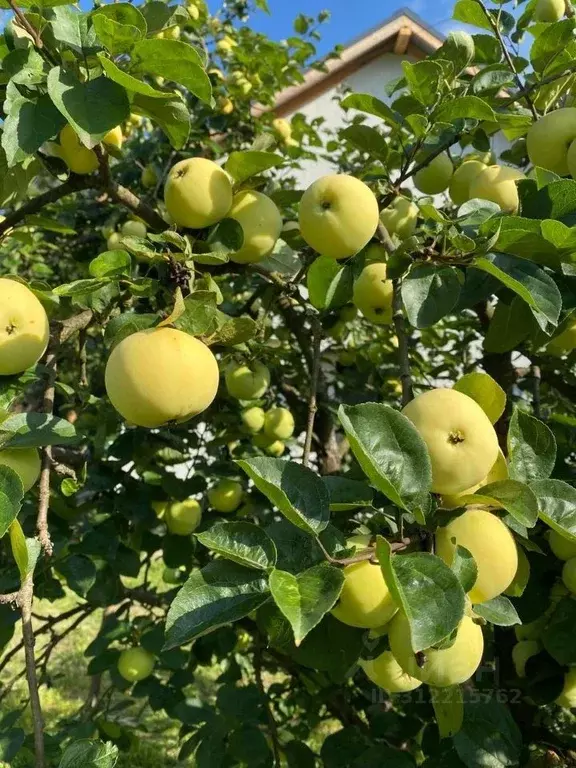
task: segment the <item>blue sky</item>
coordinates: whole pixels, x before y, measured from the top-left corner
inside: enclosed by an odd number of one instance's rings
[[[279,40],[292,34],[292,23],[298,12],[313,16],[325,9],[331,11],[331,19],[321,28],[322,40],[318,47],[319,53],[323,54],[329,51],[337,43],[346,43],[365,32],[372,27],[384,22],[388,17],[402,8],[408,8],[419,15],[429,24],[444,33],[461,26],[450,20],[455,0],[407,0],[403,3],[392,0],[300,0],[294,3],[283,0],[268,0],[271,12],[270,16],[260,12],[253,16],[249,23],[251,27],[266,34],[271,38]],[[219,5],[218,0],[209,0],[210,10],[215,11]]]

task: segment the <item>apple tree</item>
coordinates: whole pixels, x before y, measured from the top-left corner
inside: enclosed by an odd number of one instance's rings
[[[574,765],[575,761],[576,653],[576,497],[575,480],[576,216],[576,20],[570,1],[493,2],[457,0],[453,16],[472,30],[454,33],[426,60],[403,63],[403,77],[386,85],[386,101],[361,93],[342,93],[343,129],[297,114],[288,119],[274,115],[275,94],[302,81],[305,69],[323,67],[314,47],[327,14],[296,17],[293,35],[279,44],[250,29],[251,14],[267,12],[266,0],[229,2],[213,16],[202,1],[98,4],[86,13],[59,0],[18,5],[8,0],[13,13],[1,40],[3,110],[0,245],[0,672],[0,759],[13,766],[105,768],[136,764],[135,749],[159,712],[175,731],[171,765],[434,768]],[[58,718],[44,707],[61,641],[71,635],[84,652],[85,704]],[[335,171],[301,190],[298,170],[319,157],[330,158]],[[28,694],[15,704],[11,691],[24,676]]]

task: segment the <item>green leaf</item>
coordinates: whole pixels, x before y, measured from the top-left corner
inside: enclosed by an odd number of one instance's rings
[[[373,486],[382,492],[395,504],[406,510],[422,507],[425,503],[424,497],[429,491],[432,476],[430,460],[425,443],[409,420],[389,406],[373,403],[366,403],[356,406],[339,406],[338,417],[345,431],[353,452],[361,467]]]
[[[245,343],[255,337],[258,332],[258,325],[252,318],[247,317],[228,318],[218,329],[218,330],[207,339],[204,339],[206,343],[228,346],[234,346]]]
[[[575,23],[572,18],[559,21],[553,24],[547,24],[544,30],[535,38],[530,51],[530,60],[535,72],[543,72],[553,61],[557,64],[562,52],[573,42]],[[562,71],[563,67],[560,61],[560,66],[558,71]],[[548,70],[547,74],[552,74],[552,70]]]
[[[438,268],[427,265],[418,265],[411,269],[402,282],[402,299],[411,325],[417,328],[423,328],[432,326],[451,311],[457,303],[460,293],[460,283],[456,271],[451,267]]]
[[[132,102],[133,110],[155,121],[166,135],[174,149],[178,150],[183,148],[188,140],[190,129],[190,115],[186,105],[179,96],[169,100],[165,99],[152,98],[138,92]]]
[[[30,412],[14,414],[0,423],[0,446],[13,448],[36,447],[51,445],[63,445],[77,442],[78,438],[74,426],[67,420],[41,413]]]
[[[20,476],[12,469],[4,465],[0,465],[0,539],[4,536],[11,526],[17,516],[21,506],[24,493],[22,482]]]
[[[19,570],[21,582],[23,582],[28,574],[34,570],[36,563],[41,552],[41,545],[37,538],[25,538],[21,525],[18,520],[14,519],[9,528],[10,542],[13,556]]]
[[[119,23],[105,14],[99,13],[92,16],[94,28],[98,39],[107,50],[113,55],[123,54],[130,51],[136,42],[142,39],[143,35],[142,31],[136,27],[131,25]]]
[[[329,497],[330,510],[339,512],[372,505],[373,497],[373,490],[364,482],[334,475],[328,475],[321,478],[328,491]]]
[[[403,121],[402,117],[381,100],[370,94],[353,93],[346,96],[341,102],[342,109],[354,109],[367,114],[373,115],[381,119],[389,125],[393,127],[398,127]]]
[[[317,309],[325,309],[328,291],[335,278],[343,269],[336,260],[329,257],[319,256],[312,263],[308,270],[306,278],[310,302]]]
[[[541,220],[548,219],[563,219],[576,210],[576,181],[571,179],[562,179],[561,181],[553,182],[541,189],[537,189],[536,182],[531,180],[523,181],[519,184],[519,193],[522,216],[531,219]]]
[[[462,496],[461,504],[485,504],[505,509],[512,517],[526,527],[534,527],[538,518],[538,503],[535,495],[529,486],[516,480],[502,480],[482,487],[473,494]]]
[[[439,99],[439,84],[443,79],[443,71],[441,66],[435,61],[428,59],[412,63],[405,61],[402,62],[402,68],[409,89],[411,93],[418,101],[427,106],[433,105]]]
[[[156,89],[147,83],[125,72],[121,69],[110,59],[106,57],[104,53],[100,52],[97,55],[104,71],[109,78],[132,93],[137,93],[149,98],[168,100],[174,100],[174,94],[164,91]]]
[[[264,603],[269,597],[267,580],[261,570],[248,568],[229,561],[214,560],[200,571],[193,572],[172,603],[167,616],[165,651],[184,644],[219,627],[244,617]]]
[[[519,765],[522,742],[521,734],[507,706],[499,702],[494,695],[485,700],[471,699],[465,702],[464,722],[461,729],[454,737],[453,742],[459,757],[467,768],[506,768]]]
[[[59,764],[59,768],[114,768],[118,759],[118,748],[110,742],[95,741],[86,739],[74,742],[68,745],[63,755]]]
[[[506,304],[502,300],[498,301],[487,332],[484,339],[484,348],[487,353],[501,353],[513,350],[530,335],[531,331],[536,327],[534,318],[528,305],[519,296],[515,295],[510,304]]]
[[[101,76],[85,82],[79,81],[72,72],[61,67],[55,67],[49,71],[47,83],[49,95],[57,108],[74,129],[83,143],[90,148],[98,144],[107,132],[121,123],[129,116],[130,107],[125,89],[108,78]],[[106,108],[101,108],[104,103]]]
[[[495,113],[486,101],[476,96],[463,96],[451,99],[447,99],[440,107],[435,114],[435,120],[450,123],[458,119],[475,119],[485,121],[496,122],[497,118]]]
[[[10,764],[23,745],[26,737],[26,734],[24,730],[20,728],[13,728],[9,730],[3,730],[0,734],[0,760]]]
[[[340,131],[339,137],[352,145],[353,147],[362,152],[367,153],[372,157],[382,161],[387,159],[389,151],[389,146],[384,136],[377,130],[371,126],[360,124],[353,124]]]
[[[525,482],[548,478],[553,471],[556,460],[556,441],[553,433],[547,425],[530,415],[515,407],[512,415],[507,438],[508,450],[509,474],[511,478]]]
[[[430,697],[434,710],[441,740],[442,739],[452,737],[459,731],[462,726],[464,715],[464,708],[462,688],[458,685],[442,688],[441,689],[430,687]]]
[[[104,337],[104,342],[112,348],[128,336],[141,330],[153,327],[157,324],[159,317],[155,314],[138,314],[126,312],[113,318],[106,326]]]
[[[473,37],[468,32],[462,31],[448,32],[447,37],[439,49],[432,54],[432,58],[437,59],[450,61],[454,66],[455,74],[458,74],[468,67],[474,59],[475,53],[475,42]]]
[[[147,23],[140,9],[128,2],[121,2],[98,7],[90,14],[94,24],[97,17],[102,16],[113,21],[118,24],[137,28],[144,36],[147,31]]]
[[[270,574],[270,589],[274,600],[291,625],[294,633],[295,645],[299,646],[306,635],[319,623],[322,618],[335,604],[341,591],[344,581],[343,571],[327,563],[321,563],[299,574],[294,575],[288,572],[276,569]]]
[[[492,28],[488,19],[479,4],[474,0],[458,0],[454,8],[452,19],[477,27],[488,30],[492,33]]]
[[[557,325],[562,304],[560,292],[554,280],[538,266],[528,261],[504,254],[490,255],[475,260],[474,267],[480,269],[497,278],[507,287],[522,298],[531,308],[535,318],[542,330],[546,331],[549,324]]]
[[[540,518],[560,534],[576,542],[576,489],[561,480],[537,480],[530,483],[530,487],[537,497]]]
[[[574,628],[576,620],[576,602],[571,595],[561,599],[556,606],[543,632],[542,641],[546,650],[561,665],[576,665],[576,645],[574,641]]]
[[[104,251],[89,263],[89,274],[95,278],[104,278],[124,275],[129,276],[131,271],[131,260],[130,256],[126,251],[120,250]]]
[[[410,624],[412,647],[415,653],[436,645],[449,636],[459,625],[464,614],[465,600],[464,591],[455,573],[439,558],[434,555],[422,552],[397,556],[392,556],[389,543],[382,537],[378,535],[376,551],[386,583],[395,600],[404,612]],[[430,606],[434,606],[434,610],[430,610]]]
[[[57,569],[64,577],[70,589],[81,597],[85,597],[96,581],[97,573],[96,567],[90,558],[84,555],[74,554],[65,558],[62,562],[58,564]]]
[[[457,544],[455,548],[451,568],[457,577],[463,589],[466,594],[470,591],[476,582],[478,570],[477,565],[472,554],[465,548]]]
[[[240,460],[236,462],[252,480],[260,492],[264,494],[285,516],[293,524],[310,534],[316,535],[326,528],[330,517],[328,492],[321,479],[314,472],[298,463],[281,459],[257,457],[249,460]]]
[[[503,595],[501,595],[489,600],[474,606],[474,612],[492,624],[500,626],[511,626],[522,623],[514,606],[508,598]]]
[[[93,53],[97,45],[95,32],[89,23],[89,16],[68,5],[67,7],[57,7],[50,13],[49,25],[55,41],[85,57]]]
[[[220,522],[213,525],[207,530],[195,535],[204,546],[222,556],[244,566],[267,570],[275,565],[277,556],[275,544],[261,527],[244,521],[236,522]]]
[[[35,154],[44,143],[55,136],[65,124],[65,120],[56,108],[48,95],[40,95],[33,100],[22,96],[17,89],[9,84],[4,108],[7,113],[4,122],[4,129],[2,133],[2,146],[5,150],[8,166],[11,167]],[[13,87],[16,92],[16,97],[10,97]]]
[[[146,39],[136,43],[131,52],[131,62],[130,71],[134,74],[146,74],[159,76],[182,85],[201,100],[209,104],[212,98],[212,88],[209,77],[204,70],[202,60],[194,47],[182,41],[159,39]]]
[[[270,152],[250,150],[232,152],[225,164],[225,169],[233,179],[236,184],[239,185],[249,178],[270,169],[283,165],[286,161],[283,156]]]
[[[506,394],[497,382],[488,374],[481,372],[474,372],[465,375],[455,383],[454,389],[467,395],[473,399],[479,405],[489,418],[492,424],[495,424],[502,415],[504,411],[506,403]]]
[[[217,330],[219,326],[219,312],[216,303],[216,295],[209,291],[197,291],[184,299],[185,311],[178,319],[175,323],[175,327],[191,335],[197,336],[202,335],[209,335]]]

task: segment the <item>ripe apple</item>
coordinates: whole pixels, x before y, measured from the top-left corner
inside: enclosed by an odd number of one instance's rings
[[[396,660],[391,651],[385,651],[380,655],[374,659],[359,662],[360,665],[367,676],[371,681],[383,689],[391,693],[398,693],[411,691],[422,685],[421,681],[405,673]]]
[[[431,160],[429,164],[415,174],[413,179],[415,187],[421,192],[428,195],[435,195],[444,192],[447,188],[451,180],[454,170],[451,160],[446,153],[441,153]],[[421,156],[417,162],[423,161],[425,157]]]
[[[281,139],[286,140],[291,138],[292,130],[290,122],[288,120],[281,118],[277,118],[272,121],[272,127],[275,132]]]
[[[565,15],[566,9],[565,0],[537,0],[534,10],[533,20],[539,22],[549,22],[549,23],[558,21]]]
[[[169,501],[151,501],[151,506],[155,512],[159,519],[163,519],[165,515],[167,509],[170,503]]]
[[[266,453],[271,456],[278,458],[282,456],[285,450],[285,445],[283,441],[279,440],[275,440],[269,437],[265,433],[255,434],[252,441],[255,447],[262,449]]]
[[[300,233],[309,246],[322,255],[337,259],[347,258],[359,252],[370,240],[374,234],[378,225],[379,215],[377,200],[368,186],[361,181],[349,175],[335,174],[322,177],[311,184],[301,198],[299,210]]]
[[[271,253],[280,235],[282,228],[282,217],[275,203],[267,196],[255,190],[244,190],[235,195],[230,209],[227,216],[235,220],[241,225],[244,237],[244,241],[240,249],[231,254],[230,258],[233,262],[242,264],[259,262]]]
[[[517,675],[520,679],[526,677],[526,665],[529,659],[539,653],[541,649],[540,643],[534,640],[526,640],[516,643],[512,649],[512,658]]]
[[[197,528],[201,521],[202,515],[202,509],[198,501],[194,499],[188,499],[182,502],[174,502],[168,505],[165,511],[165,522],[170,533],[181,536],[188,536]]]
[[[194,229],[201,229],[215,224],[227,215],[232,203],[232,184],[229,176],[222,168],[212,161],[201,157],[196,157],[180,161],[173,166],[168,175],[164,192],[165,203],[169,214],[177,225]]]
[[[576,136],[576,107],[566,107],[550,112],[531,125],[526,138],[528,155],[533,164],[551,171],[561,176],[573,175],[576,170],[576,146],[573,147]]]
[[[565,562],[562,571],[562,582],[571,594],[576,594],[576,557],[573,557]]]
[[[482,628],[469,617],[465,615],[458,628],[455,641],[451,647],[439,650],[432,648],[424,650],[420,658],[414,654],[411,644],[410,625],[404,613],[399,611],[390,623],[388,633],[391,651],[401,667],[408,675],[435,687],[446,687],[463,683],[471,677],[481,663],[484,646]]]
[[[506,166],[493,165],[487,167],[471,180],[469,192],[472,199],[477,198],[494,202],[504,211],[511,213],[516,213],[519,206],[519,199],[516,181],[527,177],[520,170]]]
[[[234,104],[232,100],[226,97],[220,97],[218,101],[219,109],[222,114],[227,115],[231,114],[234,109]]]
[[[113,250],[118,249],[122,247],[121,242],[121,234],[116,232],[111,233],[107,239],[107,250]]]
[[[576,348],[576,321],[573,321],[559,334],[550,341],[546,347],[546,352],[559,357],[565,355],[569,354],[572,350]]]
[[[290,438],[293,434],[295,426],[293,415],[289,409],[281,407],[273,408],[265,413],[264,432],[266,436],[273,440],[285,440]]]
[[[0,451],[0,464],[8,467],[14,470],[19,476],[22,482],[24,492],[29,491],[37,481],[40,475],[41,467],[41,463],[39,454],[37,448],[8,448]]]
[[[398,195],[389,206],[380,213],[380,220],[390,235],[396,235],[400,240],[404,240],[412,236],[416,230],[419,211],[418,206],[410,200],[404,197]]]
[[[576,667],[570,667],[566,673],[562,692],[556,700],[557,704],[562,707],[571,709],[576,707]]]
[[[563,536],[555,530],[551,529],[548,533],[548,540],[551,550],[558,559],[566,561],[576,557],[576,541]]]
[[[181,30],[179,26],[174,26],[164,30],[164,38],[171,40],[178,40],[181,34]]]
[[[496,461],[487,476],[479,483],[465,490],[461,493],[456,495],[442,495],[442,508],[450,510],[463,505],[462,498],[477,492],[483,487],[492,483],[508,479],[509,475],[506,459],[500,448],[498,454]]]
[[[199,19],[200,15],[200,11],[197,6],[192,3],[188,3],[187,5],[187,9],[190,17],[193,21],[197,21]]]
[[[98,159],[94,151],[84,146],[70,124],[68,124],[60,131],[60,137],[61,157],[68,166],[71,171],[77,174],[88,174],[93,172],[98,169],[99,164]]]
[[[241,420],[247,431],[253,434],[260,432],[264,426],[265,420],[265,412],[263,408],[256,406],[255,406],[244,409],[241,413]]]
[[[238,364],[234,363],[228,366],[225,373],[225,381],[227,390],[229,395],[237,399],[246,401],[261,398],[266,391],[270,383],[270,373],[268,368],[257,360],[250,363]]]
[[[434,389],[418,396],[404,407],[402,412],[414,425],[427,445],[432,467],[432,491],[441,494],[458,494],[481,481],[488,473],[494,464],[498,455],[499,446],[495,430],[486,414],[476,402],[466,395],[453,389]]]
[[[451,565],[454,557],[456,545],[460,545],[470,551],[474,558],[478,570],[476,580],[468,595],[473,604],[482,603],[497,597],[511,584],[518,569],[518,556],[516,543],[507,526],[494,514],[480,507],[473,506],[468,508],[463,514],[455,518],[447,525],[438,529],[436,533],[436,553],[447,565]]]
[[[132,683],[145,679],[151,674],[155,665],[155,659],[153,655],[141,647],[134,647],[123,651],[120,655],[118,663],[118,671],[123,678]]]
[[[28,287],[15,280],[0,278],[0,377],[20,373],[35,365],[44,354],[49,340],[49,323],[44,307]]]
[[[122,129],[120,125],[119,125],[107,132],[105,136],[103,137],[102,142],[105,145],[114,147],[120,149],[123,142],[123,138]]]
[[[142,185],[146,188],[151,188],[155,187],[158,182],[158,174],[154,166],[149,164],[143,170],[141,176],[141,181]]]
[[[216,49],[219,54],[225,56],[231,52],[233,48],[237,46],[237,42],[227,34],[223,38],[216,43]]]
[[[134,113],[130,113],[129,117],[127,122],[132,126],[135,127],[139,127],[143,122],[144,118],[141,116]]]
[[[211,507],[218,512],[225,514],[233,513],[239,507],[243,497],[244,491],[242,485],[237,481],[222,479],[214,486],[208,490],[208,499]]]
[[[154,428],[170,422],[184,422],[208,408],[216,396],[219,380],[218,364],[211,350],[199,340],[177,329],[162,327],[140,331],[125,338],[114,348],[107,362],[105,373],[105,386],[113,406],[128,421],[139,426]]]
[[[147,234],[147,228],[144,222],[135,220],[130,220],[122,224],[121,230],[121,234],[125,236],[130,236],[142,238],[145,238]]]
[[[393,316],[392,306],[393,296],[393,286],[392,281],[387,279],[387,269],[385,263],[374,263],[366,265],[353,285],[353,301],[364,317],[375,324],[380,325],[391,324]]]
[[[450,183],[449,192],[451,198],[455,205],[460,206],[472,198],[470,191],[471,185],[478,175],[487,168],[486,164],[478,160],[465,158],[461,165],[457,169],[454,174]]]
[[[359,628],[374,629],[381,627],[387,623],[397,611],[397,607],[385,582],[380,566],[367,560],[347,565],[344,569],[344,584],[338,601],[332,610],[333,615],[345,624]]]

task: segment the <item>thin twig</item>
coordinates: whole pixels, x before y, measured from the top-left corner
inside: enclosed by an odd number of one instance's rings
[[[253,660],[256,683],[259,691],[263,699],[267,715],[274,759],[274,764],[275,768],[280,768],[282,764],[280,752],[280,744],[278,730],[267,692],[264,687],[262,672],[262,660],[263,648],[261,639],[258,633],[255,638],[256,647],[254,653]]]
[[[402,405],[404,406],[414,398],[409,355],[408,335],[403,311],[401,293],[401,280],[396,278],[393,282],[393,320],[398,341],[399,364],[400,370],[400,379],[402,387]]]
[[[550,84],[567,76],[576,73],[576,64],[572,64],[562,71],[546,77],[523,88],[510,97],[498,102],[498,105],[502,107],[507,106],[516,102],[543,86]]]
[[[44,446],[41,453],[41,470],[39,484],[39,498],[37,518],[37,528],[39,541],[46,555],[51,557],[53,548],[48,528],[48,513],[50,497],[50,472],[52,465],[52,459],[51,446]],[[56,351],[59,344],[58,339],[52,335],[45,361],[45,365],[48,371],[48,377],[45,385],[42,411],[47,414],[52,414],[54,409],[55,391],[55,384],[57,372],[57,360]]]
[[[35,754],[35,768],[45,768],[44,727],[43,715],[39,695],[34,649],[35,640],[32,622],[33,576],[31,572],[26,577],[22,584],[19,603],[22,611],[22,628],[24,644],[26,667],[26,674],[30,698],[34,734]]]
[[[532,380],[532,384],[533,406],[534,416],[539,419],[541,418],[541,400],[540,395],[541,373],[540,367],[536,365],[531,365]]]
[[[308,410],[306,434],[302,462],[303,466],[307,466],[309,462],[314,426],[315,417],[317,412],[317,396],[320,368],[322,329],[321,324],[317,316],[312,317],[313,335],[312,362],[312,368],[310,380],[310,390],[308,402]]]
[[[20,596],[20,591],[14,592],[0,595],[0,604],[4,604],[17,603]]]
[[[575,14],[575,11],[572,5],[571,0],[565,0],[565,14],[567,18],[574,18]]]

